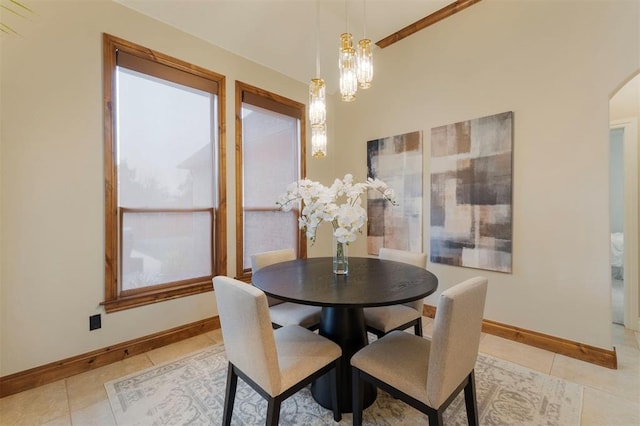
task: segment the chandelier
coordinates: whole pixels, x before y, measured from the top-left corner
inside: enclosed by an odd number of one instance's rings
[[[353,36],[349,31],[348,18],[348,0],[345,0],[345,11],[346,31],[340,35],[339,64],[339,88],[342,101],[350,102],[354,100],[358,88],[365,89],[370,88],[373,76],[372,41],[366,37],[366,0],[363,0],[364,8],[364,37],[358,41],[357,47],[354,49]],[[316,77],[311,79],[309,86],[309,121],[311,129],[311,139],[312,157],[321,159],[327,155],[326,93],[325,81],[320,77],[319,34],[319,0],[316,0]]]
[[[370,88],[373,77],[372,41],[366,37],[366,0],[363,1],[364,5],[364,38],[358,41],[357,50],[354,49],[352,35],[348,29],[348,0],[345,0],[345,18],[347,30],[340,37],[339,62],[339,70],[340,74],[339,85],[342,101],[349,102],[355,100],[355,96],[358,88],[365,89]]]
[[[312,156],[315,158],[322,158],[326,155],[327,149],[326,126],[326,92],[324,80],[320,78],[315,78],[311,80],[309,91],[309,117],[312,134],[311,138],[312,144]]]
[[[309,120],[311,128],[311,136],[312,156],[315,158],[322,158],[326,156],[327,148],[326,123],[326,89],[324,81],[320,76],[319,41],[319,0],[316,0],[316,78],[311,79],[309,90]]]
[[[339,73],[340,71],[339,85],[342,101],[349,102],[355,100],[355,95],[357,90],[358,84],[356,72],[356,52],[353,47],[352,34],[347,32],[340,35],[341,43],[339,54]]]

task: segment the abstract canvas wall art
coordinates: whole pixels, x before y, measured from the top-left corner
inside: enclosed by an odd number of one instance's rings
[[[374,191],[369,191],[367,202],[368,223],[367,228],[367,253],[377,255],[381,247],[393,248],[418,252],[422,252],[423,157],[422,150],[422,132],[416,131],[410,133],[368,141],[367,146],[367,159],[368,177],[381,179],[393,189],[399,206],[393,206]]]
[[[512,266],[512,170],[513,112],[507,112],[439,127],[431,129],[431,156],[430,160],[431,182],[430,250],[431,262],[511,273]]]

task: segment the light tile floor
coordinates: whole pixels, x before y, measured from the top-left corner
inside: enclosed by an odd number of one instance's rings
[[[490,335],[483,334],[480,345],[480,352],[519,364],[538,371],[584,385],[582,425],[640,426],[640,334],[614,324],[614,342],[618,356],[618,370],[612,370]],[[109,426],[115,423],[103,383],[157,364],[166,362],[211,345],[223,342],[220,330],[216,330],[103,367],[11,396],[0,399],[0,425],[92,425]],[[431,335],[432,319],[424,318],[424,335]]]

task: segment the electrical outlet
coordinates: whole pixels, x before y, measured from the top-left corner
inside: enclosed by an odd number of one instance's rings
[[[100,314],[96,314],[89,317],[89,329],[90,331],[101,328],[101,316]]]

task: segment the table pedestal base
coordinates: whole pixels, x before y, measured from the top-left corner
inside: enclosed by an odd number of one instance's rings
[[[363,308],[322,307],[319,334],[337,343],[342,348],[342,370],[337,383],[343,395],[339,402],[342,413],[352,413],[352,371],[350,363],[351,356],[368,344],[368,339],[365,324]],[[324,375],[312,384],[311,391],[315,400],[325,408],[332,409],[331,398],[331,387],[329,375]],[[376,400],[376,387],[365,382],[364,397],[364,408],[370,405]]]

